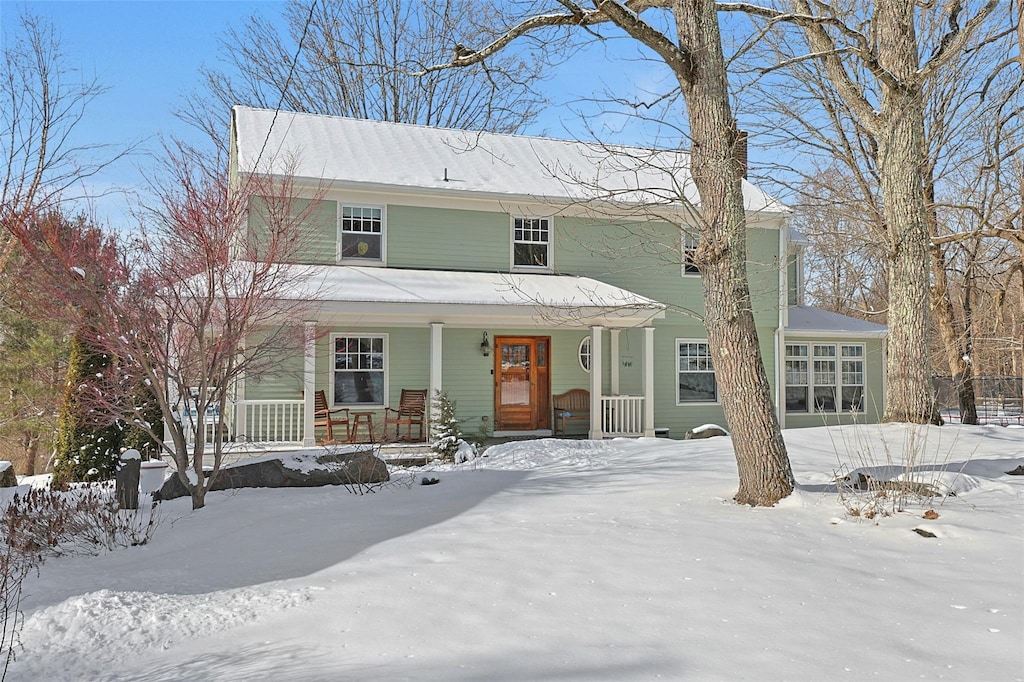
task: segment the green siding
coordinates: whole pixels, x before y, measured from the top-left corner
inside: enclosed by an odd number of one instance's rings
[[[258,374],[251,373],[245,379],[245,398],[249,400],[288,400],[299,399],[302,395],[304,363],[300,329],[291,334],[285,330],[272,333],[278,340],[274,345],[283,349],[269,358]],[[268,343],[269,332],[250,334],[246,345],[250,348]],[[286,350],[290,346],[292,351]]]
[[[679,230],[668,223],[553,216],[552,266],[555,273],[591,277],[647,296],[670,306],[669,319],[692,320],[697,327],[703,314],[702,278],[682,275]],[[504,212],[430,208],[387,204],[385,234],[388,267],[490,271],[510,270],[510,215]],[[775,326],[778,316],[778,230],[753,228],[748,231],[748,273],[758,326]],[[312,208],[306,242],[302,243],[300,262],[320,264],[336,263],[337,221],[338,202],[322,201]],[[258,229],[260,218],[257,209],[250,214],[250,230]],[[295,210],[309,210],[306,200],[295,200]]]
[[[271,217],[266,199],[254,196],[250,201],[248,217],[249,240],[251,245],[258,245],[259,241],[265,237],[268,223],[286,225],[288,221],[300,216],[303,221],[302,238],[295,248],[294,261],[309,264],[334,264],[337,259],[337,202],[324,200],[315,202],[308,199],[291,199],[286,206],[275,206],[274,210],[287,211],[289,217]]]
[[[387,259],[389,267],[491,271],[508,271],[510,263],[510,217],[504,213],[414,207],[398,205],[387,205]]]

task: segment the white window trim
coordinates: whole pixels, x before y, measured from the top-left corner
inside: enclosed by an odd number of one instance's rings
[[[356,330],[334,332],[329,336],[328,359],[329,387],[329,404],[333,407],[345,407],[355,411],[364,410],[377,410],[387,408],[389,404],[389,381],[390,369],[389,346],[389,334]],[[383,341],[383,404],[355,403],[335,403],[335,377],[336,373],[335,364],[335,339],[349,337],[381,337]]]
[[[677,407],[681,407],[699,405],[720,405],[720,395],[718,392],[718,386],[717,373],[713,371],[715,378],[715,400],[680,401],[679,396],[679,375],[683,373],[679,366],[679,352],[681,344],[694,343],[703,343],[708,345],[709,359],[711,355],[710,342],[705,338],[676,338],[674,346],[674,355],[675,373],[676,377],[674,385],[675,403]]]
[[[859,386],[861,389],[861,407],[857,414],[865,413],[867,401],[867,383],[868,373],[867,350],[864,343],[851,343],[837,342],[837,411],[841,413],[847,413],[843,409],[842,404],[843,400],[842,395],[842,389],[847,386]],[[842,364],[844,357],[842,354],[843,347],[858,347],[862,350],[860,356],[852,356],[845,359],[852,360],[859,360],[862,366],[861,373],[861,384],[844,384],[842,380],[843,373]]]
[[[368,203],[349,201],[337,201],[336,230],[336,262],[340,264],[357,265],[371,267],[387,267],[387,206]],[[342,226],[345,207],[377,209],[381,210],[381,255],[380,260],[357,258],[343,258],[342,254],[343,234]]]
[[[862,403],[861,414],[866,408],[866,401],[868,381],[868,371],[867,350],[864,343],[835,341],[801,341],[799,342],[788,342],[787,346],[806,346],[809,355],[801,357],[808,361],[808,409],[804,411],[786,411],[787,414],[797,415],[808,414],[845,414],[849,411],[842,409],[842,388],[859,386],[862,390]],[[835,355],[824,359],[832,359],[835,363],[834,383],[830,384],[819,384],[815,382],[814,361],[817,356],[814,353],[814,346],[832,346],[835,350]],[[861,355],[847,358],[849,360],[859,360],[862,364],[862,384],[844,384],[842,380],[842,347],[857,347],[861,349]],[[817,409],[814,390],[817,387],[830,387],[835,389],[835,411]],[[786,359],[793,357],[786,352]]]
[[[510,215],[509,228],[509,245],[510,271],[543,272],[552,272],[554,267],[554,221],[552,216],[545,216],[516,214],[518,215]],[[542,220],[547,221],[548,230],[547,253],[547,266],[517,265],[515,261],[515,223],[516,219],[527,220]]]
[[[699,278],[702,276],[700,272],[689,272],[687,269],[689,260],[687,256],[688,249],[696,249],[699,243],[699,236],[693,231],[683,229],[680,236],[681,271],[681,275],[686,278]],[[693,244],[688,247],[688,240]],[[696,269],[696,264],[691,266]]]
[[[786,343],[784,350],[784,369],[789,360],[797,360],[805,362],[805,373],[807,377],[807,382],[803,384],[793,384],[793,386],[798,386],[805,389],[805,397],[807,408],[803,410],[791,410],[785,408],[786,414],[809,414],[813,413],[813,390],[814,386],[813,377],[813,359],[811,356],[811,344],[798,342],[796,343]],[[804,348],[808,351],[806,355],[790,355],[788,349],[793,346],[799,346]],[[785,389],[789,389],[790,385],[787,381],[783,388],[783,394],[784,400],[786,395]],[[784,371],[784,379],[786,375]]]
[[[591,370],[589,366],[585,366],[583,362],[584,350],[584,346],[587,346],[586,354],[588,361],[588,365],[592,363],[592,358],[591,337],[587,336],[580,340],[578,348],[577,359],[580,367],[585,373],[589,374]]]

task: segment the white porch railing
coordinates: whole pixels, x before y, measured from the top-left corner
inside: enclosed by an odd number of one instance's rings
[[[234,435],[234,409],[229,405],[226,415],[220,415],[219,411],[212,409],[207,410],[205,414],[200,415],[194,410],[186,410],[181,416],[186,444],[190,448],[196,443],[197,437],[202,437],[204,443],[213,443],[219,439],[223,442],[228,442],[232,440]]]
[[[605,436],[622,437],[633,437],[642,436],[644,432],[644,396],[626,395],[607,396],[601,395],[600,400],[600,409],[601,427]]]
[[[239,409],[244,410],[244,433],[236,433],[236,440],[250,442],[275,442],[302,443],[303,436],[304,399],[296,400],[246,400],[239,403]]]
[[[243,443],[303,443],[304,400],[247,400],[228,407],[227,413],[223,418],[218,413],[211,411],[202,416],[187,413],[181,416],[185,427],[186,444],[190,447],[194,445],[197,435],[203,437],[205,443],[212,443],[219,438],[224,442]]]

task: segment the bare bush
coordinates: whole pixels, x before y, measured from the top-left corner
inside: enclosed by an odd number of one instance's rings
[[[840,503],[851,517],[870,519],[890,516],[915,508],[941,505],[951,497],[957,497],[953,487],[974,454],[969,454],[963,462],[952,462],[953,453],[958,452],[956,436],[947,448],[935,441],[928,425],[905,425],[901,443],[888,439],[882,431],[876,436],[871,435],[864,424],[840,430],[842,445],[836,445],[836,453],[848,453],[849,461],[840,460],[834,476]]]
[[[148,510],[120,510],[116,502],[113,482],[58,490],[47,488],[33,489],[24,494],[15,494],[0,514],[0,595],[2,599],[0,653],[3,662],[2,677],[15,657],[19,641],[18,636],[24,617],[20,609],[24,579],[38,570],[46,559],[59,556],[92,555],[119,547],[139,546],[147,544],[160,521],[154,506]]]

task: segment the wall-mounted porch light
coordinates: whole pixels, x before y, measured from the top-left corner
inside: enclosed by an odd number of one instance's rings
[[[487,332],[485,331],[483,334],[482,340],[480,345],[480,349],[483,356],[488,357],[491,351],[490,344]]]

